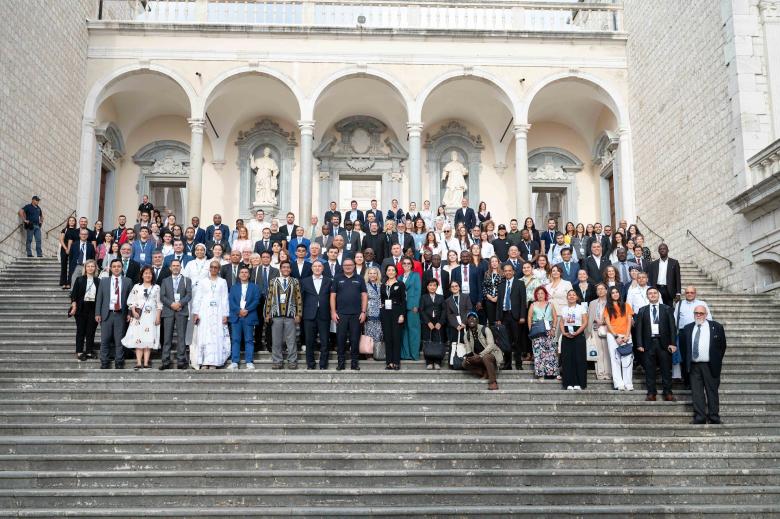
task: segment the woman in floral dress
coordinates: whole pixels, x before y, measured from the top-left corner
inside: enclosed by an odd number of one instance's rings
[[[150,368],[150,351],[160,349],[160,319],[162,307],[160,297],[159,286],[153,283],[153,272],[152,267],[147,265],[141,269],[140,274],[141,283],[134,286],[128,297],[127,306],[131,316],[131,320],[126,334],[122,341],[124,346],[131,349],[135,349],[136,359],[135,370]]]

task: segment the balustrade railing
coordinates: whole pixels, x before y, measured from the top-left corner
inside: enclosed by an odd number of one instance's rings
[[[104,20],[162,23],[241,24],[247,25],[364,28],[503,31],[512,30],[532,31],[597,32],[622,32],[622,5],[618,3],[559,1],[554,2],[503,0],[472,1],[454,0],[405,1],[367,0],[99,0],[98,18]]]

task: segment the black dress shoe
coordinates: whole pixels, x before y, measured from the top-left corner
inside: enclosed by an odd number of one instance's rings
[[[159,366],[158,370],[162,371],[170,369],[172,369],[172,367],[170,364],[164,363]]]
[[[695,419],[690,422],[690,423],[694,425],[703,425],[707,423],[706,421],[696,420]]]
[[[353,366],[349,369],[353,370],[358,371],[360,370],[360,367],[358,366]]]
[[[82,353],[79,353],[77,357],[79,361],[83,362],[87,360],[87,358],[86,354]]]
[[[188,365],[185,363],[183,364],[177,364],[177,369],[184,370],[188,369]]]
[[[722,425],[723,423],[724,422],[720,419],[711,419],[707,422],[710,424],[715,425]]]
[[[125,367],[123,363],[118,363],[120,364],[115,364],[115,369],[124,369],[124,367]]]
[[[345,370],[345,366],[344,365],[340,365],[338,366],[337,367],[337,371],[341,371]]]
[[[314,366],[307,366],[307,370],[314,370],[317,368]]]
[[[323,366],[319,367],[319,370],[326,370],[329,368],[325,367],[321,367]]]
[[[110,365],[105,364],[101,364],[100,369],[110,369]]]

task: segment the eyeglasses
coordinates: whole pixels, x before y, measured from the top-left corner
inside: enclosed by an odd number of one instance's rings
[[[706,315],[706,312],[694,312],[694,315]]]

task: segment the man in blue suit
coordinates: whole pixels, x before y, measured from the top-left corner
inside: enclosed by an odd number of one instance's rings
[[[89,239],[89,229],[82,228],[79,232],[79,241],[74,241],[71,245],[68,257],[69,261],[69,270],[68,279],[71,280],[71,284],[75,282],[74,273],[79,277],[82,273],[81,266],[88,260],[95,259],[95,247]]]
[[[152,256],[155,246],[151,239],[149,241],[149,229],[146,227],[141,227],[139,240],[134,240],[132,247],[132,259],[137,262],[140,266],[149,265],[151,264]]]
[[[232,326],[232,348],[231,363],[227,369],[234,370],[238,369],[238,364],[240,360],[240,345],[243,337],[245,347],[245,353],[246,369],[251,370],[255,369],[253,364],[254,348],[254,326],[258,325],[257,308],[260,301],[260,288],[255,284],[249,282],[249,268],[243,265],[239,271],[239,283],[234,284],[229,293],[229,321]]]
[[[200,222],[199,217],[195,216],[191,219],[192,230],[193,228],[194,233],[193,237],[195,242],[205,244],[207,240],[206,230],[199,226]]]
[[[312,276],[311,262],[305,257],[309,254],[305,244],[299,244],[295,250],[295,260],[291,262],[291,274],[293,278],[300,280],[304,278]]]
[[[194,257],[184,253],[184,241],[176,239],[173,243],[174,253],[165,257],[164,259],[163,266],[170,269],[172,261],[175,259],[180,261],[181,267],[183,269],[189,261],[193,259]]]
[[[472,262],[472,254],[468,251],[462,251],[460,256],[461,260],[461,264],[450,272],[450,282],[457,281],[460,286],[461,293],[465,295],[468,294],[473,306],[481,315],[482,307],[482,279],[484,274],[479,267],[476,267]],[[464,284],[466,280],[469,284]]]
[[[562,274],[562,278],[568,281],[573,285],[578,284],[578,274],[580,267],[579,262],[572,261],[572,249],[567,247],[561,250],[561,262],[556,264],[561,268]]]
[[[319,336],[320,346],[319,370],[327,370],[328,362],[328,351],[330,316],[329,308],[330,292],[332,280],[323,275],[324,267],[322,261],[316,260],[311,265],[312,275],[301,280],[301,288],[303,304],[303,327],[306,346],[306,355],[307,369],[312,370],[316,368],[314,354],[316,337]]]

